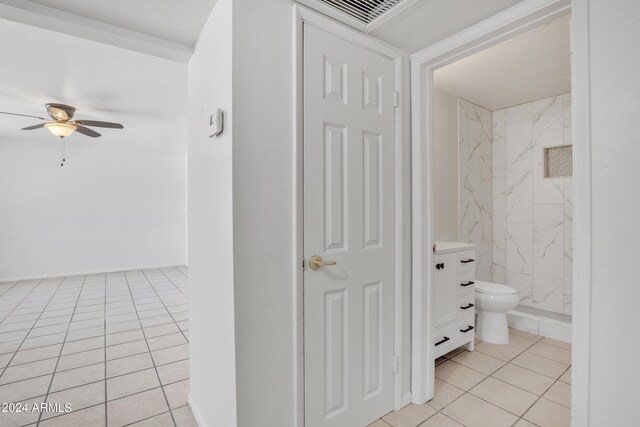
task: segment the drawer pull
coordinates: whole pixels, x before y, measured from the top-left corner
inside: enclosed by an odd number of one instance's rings
[[[467,282],[469,283],[464,284],[460,284],[460,286],[466,287],[474,284],[474,282],[472,281]]]
[[[434,346],[438,346],[450,340],[450,338],[445,336],[442,340],[434,344],[436,345]]]
[[[476,261],[473,259],[469,259],[465,260],[461,260],[461,263],[466,264],[466,263],[470,263]]]
[[[472,326],[468,326],[468,328],[464,329],[460,329],[460,332],[465,333],[470,331],[474,329],[474,327]]]
[[[460,309],[465,310],[469,309],[470,308],[474,307],[474,304],[470,303],[468,305],[464,307],[460,307]]]
[[[439,269],[443,269],[445,268],[445,264],[443,263],[438,263],[440,264],[436,264],[436,269],[441,270]]]

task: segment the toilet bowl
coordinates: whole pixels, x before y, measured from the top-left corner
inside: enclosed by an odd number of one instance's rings
[[[509,337],[506,313],[517,305],[520,300],[520,296],[517,290],[507,286],[494,283],[479,281],[475,281],[475,297],[477,317],[476,328],[476,337],[483,341],[494,344],[509,344]]]

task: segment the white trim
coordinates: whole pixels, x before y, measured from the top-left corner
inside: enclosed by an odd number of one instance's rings
[[[4,0],[0,5],[0,18],[29,25],[130,50],[184,63],[188,62],[193,52],[192,47],[151,36],[58,10],[53,8],[30,2],[11,0]]]
[[[191,394],[190,392],[188,395],[188,404],[191,410],[198,427],[205,427],[207,426],[200,412],[195,404]]]
[[[304,318],[303,307],[303,217],[304,213],[303,196],[303,75],[303,23],[310,24],[386,57],[394,61],[396,73],[395,90],[408,99],[409,93],[404,77],[408,58],[403,52],[389,45],[337,22],[305,7],[297,4],[294,7],[294,20],[293,24],[294,38],[294,121],[293,133],[294,141],[294,178],[295,182],[293,207],[296,220],[292,226],[294,253],[294,323],[293,330],[295,347],[294,386],[294,426],[304,426],[304,347],[303,322]],[[402,199],[403,190],[402,167],[402,156],[407,143],[405,130],[403,124],[408,119],[403,107],[406,103],[401,102],[397,110],[396,131],[396,165],[396,225],[395,295],[394,322],[394,355],[400,361],[398,374],[394,377],[394,408],[399,409],[405,405],[406,396],[402,396],[401,388],[402,356],[402,291],[404,287],[402,271],[403,223],[403,205],[397,201]]]
[[[525,0],[473,26],[459,32],[427,48],[415,53],[411,57],[411,61],[433,69],[441,67],[448,64],[522,33],[570,12],[571,6],[571,0]]]
[[[370,23],[366,24],[348,15],[329,5],[318,0],[294,0],[308,7],[318,11],[362,32],[369,33],[377,27],[402,11],[417,1],[418,0],[406,0],[394,7],[384,14]]]
[[[432,344],[433,325],[430,317],[432,297],[432,270],[433,256],[432,249],[434,225],[432,176],[433,164],[433,73],[436,69],[534,28],[570,12],[571,8],[570,0],[526,0],[490,18],[464,30],[411,56],[412,84],[412,233],[413,246],[412,261],[412,396],[414,403],[422,404],[434,397],[434,350]],[[579,322],[574,322],[574,328],[584,328]],[[586,171],[581,171],[579,176],[583,178]],[[580,375],[587,376],[587,372],[580,371]],[[572,354],[582,356],[577,351]],[[580,282],[581,286],[590,285]]]
[[[409,139],[409,112],[410,86],[404,83],[408,81],[409,57],[398,51],[399,56],[395,59],[395,89],[400,98],[396,112],[395,134],[396,154],[395,168],[396,172],[395,181],[395,224],[395,276],[394,337],[394,355],[398,361],[398,370],[394,379],[394,409],[398,410],[407,405],[402,394],[403,350],[403,306],[404,302],[403,291],[409,284],[404,282],[404,265],[405,257],[410,255],[404,253],[404,229],[406,225],[404,221],[404,208],[405,186],[405,181],[403,176],[405,151],[410,150]]]
[[[294,211],[294,218],[292,234],[292,246],[294,250],[294,287],[293,291],[294,313],[293,325],[294,349],[294,391],[293,396],[294,402],[293,427],[304,427],[304,314],[303,310],[304,302],[303,288],[304,230],[303,224],[304,210],[304,201],[303,194],[304,186],[303,175],[304,153],[304,142],[303,85],[303,66],[304,62],[303,51],[304,46],[303,35],[303,24],[304,20],[300,8],[294,5],[293,32],[294,30],[293,49],[294,83],[293,94],[294,118],[293,123],[294,165],[293,169],[294,199],[293,207]]]
[[[393,60],[397,60],[406,54],[392,46],[379,40],[348,27],[306,7],[299,5],[294,5],[294,7],[304,23],[312,25],[329,32],[336,36],[387,57]]]
[[[403,407],[409,405],[412,401],[412,395],[410,391],[402,396],[401,402],[401,406]]]
[[[412,399],[414,403],[424,403],[433,397],[435,369],[433,349],[429,343],[433,343],[429,304],[432,300],[431,275],[429,266],[433,264],[431,245],[432,237],[431,223],[432,213],[431,192],[429,188],[432,173],[431,156],[429,152],[430,145],[423,145],[422,140],[423,128],[430,128],[430,123],[425,124],[424,119],[428,122],[432,120],[430,115],[425,115],[421,112],[431,111],[427,104],[430,97],[420,95],[422,89],[428,85],[425,81],[426,76],[419,63],[412,59],[411,64],[412,119],[412,183],[411,187],[412,195],[412,322],[411,328],[412,338]]]
[[[6,282],[28,280],[35,280],[64,277],[75,276],[99,274],[103,274],[119,272],[124,272],[142,270],[146,270],[166,268],[174,268],[188,265],[185,263],[173,263],[171,264],[153,265],[147,266],[118,268],[97,270],[92,270],[76,272],[50,274],[14,277],[4,278],[0,278],[0,282]]]
[[[591,260],[592,256],[591,183],[591,125],[589,19],[588,0],[573,0],[571,31],[572,69],[572,129],[573,149],[574,239],[572,337],[572,400],[571,404],[572,422],[574,426],[586,427],[590,425],[589,410],[590,398],[591,310]]]

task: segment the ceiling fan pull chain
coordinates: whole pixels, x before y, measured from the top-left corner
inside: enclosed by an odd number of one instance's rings
[[[61,139],[61,166],[64,166],[65,161],[66,163],[65,147],[65,143],[64,139]]]

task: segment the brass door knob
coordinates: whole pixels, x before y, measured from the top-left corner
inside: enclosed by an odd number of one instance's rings
[[[338,263],[335,261],[324,261],[321,256],[315,255],[309,259],[309,265],[311,269],[315,271],[316,270],[320,269],[321,267],[328,266],[336,265]]]

